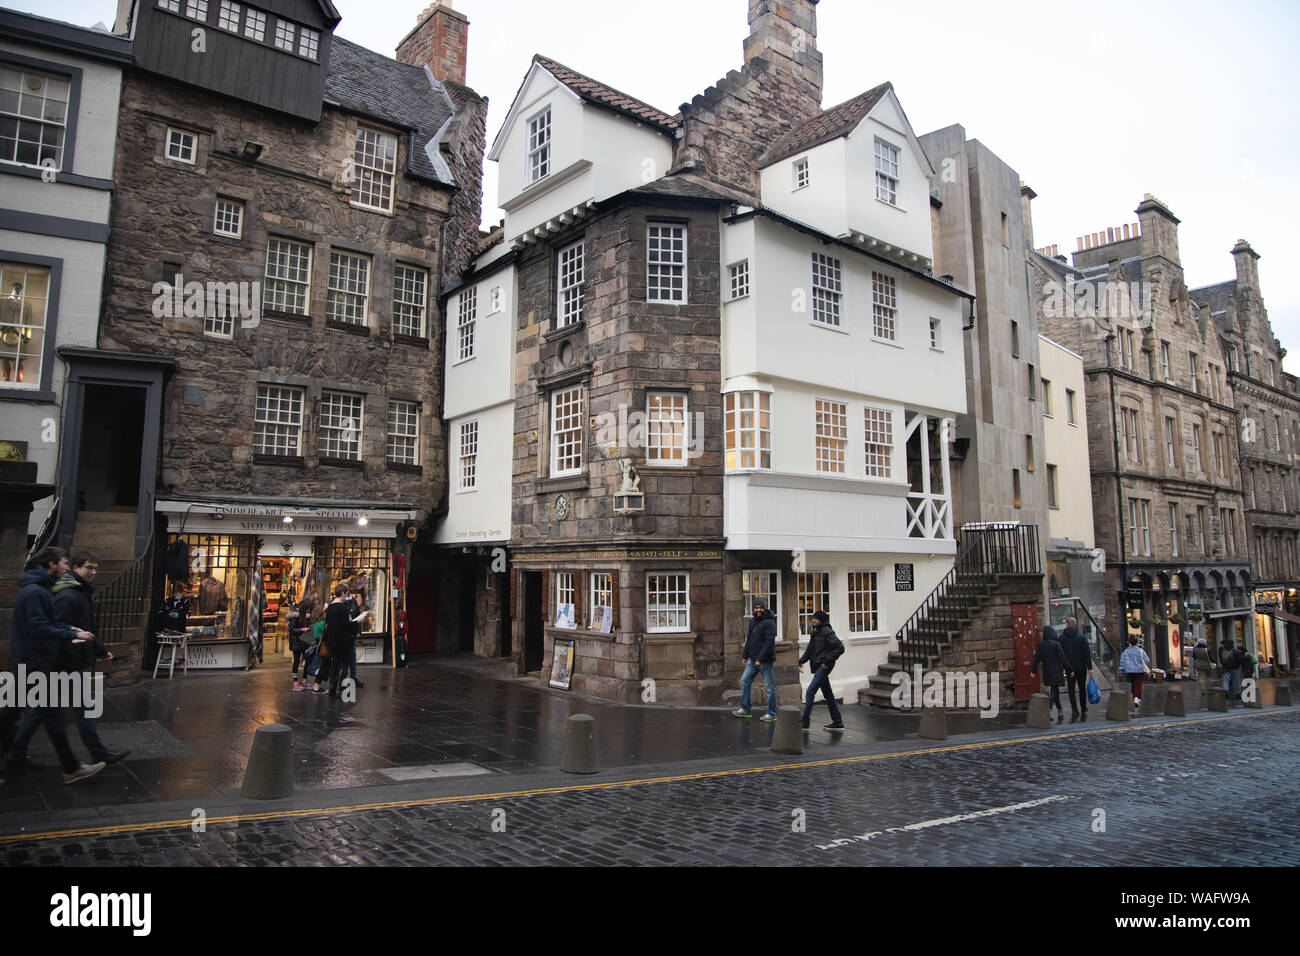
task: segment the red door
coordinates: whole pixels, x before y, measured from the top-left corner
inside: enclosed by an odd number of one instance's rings
[[[407,630],[408,654],[434,653],[436,649],[436,592],[437,578],[433,576],[419,576],[411,572],[407,577]]]
[[[1027,702],[1030,696],[1040,691],[1040,678],[1031,672],[1034,658],[1039,640],[1038,613],[1038,605],[1022,604],[1012,604],[1013,639],[1015,651],[1015,698],[1017,702]]]

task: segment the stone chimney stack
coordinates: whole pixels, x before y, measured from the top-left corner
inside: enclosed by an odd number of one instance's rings
[[[1239,292],[1237,298],[1241,299],[1241,292],[1247,290],[1258,292],[1259,288],[1257,260],[1261,257],[1253,249],[1247,240],[1241,238],[1232,249],[1232,253],[1236,267],[1237,281]]]
[[[1141,239],[1141,253],[1144,258],[1162,257],[1181,269],[1177,226],[1181,221],[1160,201],[1148,193],[1135,212],[1139,215]]]
[[[436,0],[419,15],[417,25],[398,45],[396,59],[403,63],[419,66],[427,66],[439,82],[446,80],[465,85],[466,77],[469,21],[464,14],[453,9],[451,0]]]
[[[820,110],[823,85],[823,70],[822,55],[816,47],[817,26],[816,7],[819,0],[749,0],[749,21],[751,33],[744,43],[744,58],[746,65],[760,57],[793,78],[797,95],[810,101],[799,105],[799,114],[807,116]]]
[[[1032,201],[1038,194],[1021,180],[1020,186],[1023,226],[1025,241],[1025,247],[1028,251],[1033,249],[1033,231],[1031,207]]]

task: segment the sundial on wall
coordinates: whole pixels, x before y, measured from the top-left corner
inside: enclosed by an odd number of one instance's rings
[[[554,515],[556,520],[562,521],[570,518],[572,505],[569,496],[563,493],[559,493],[554,500]]]

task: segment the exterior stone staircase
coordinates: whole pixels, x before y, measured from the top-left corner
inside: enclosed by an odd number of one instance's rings
[[[99,557],[95,603],[100,639],[105,641],[114,658],[111,662],[98,664],[97,669],[105,673],[107,682],[112,685],[127,683],[137,678],[147,637],[151,605],[152,550],[139,560],[134,553],[137,512],[132,508],[94,512],[82,511],[78,515],[71,553],[90,550]]]

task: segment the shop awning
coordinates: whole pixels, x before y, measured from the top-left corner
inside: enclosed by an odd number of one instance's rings
[[[1247,607],[1245,608],[1238,608],[1203,611],[1205,618],[1210,619],[1252,615],[1254,612],[1252,608]]]
[[[1272,612],[1272,616],[1296,624],[1300,624],[1300,616],[1298,616],[1282,610],[1276,610]]]

